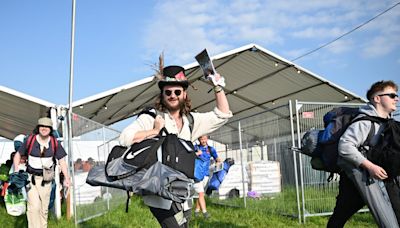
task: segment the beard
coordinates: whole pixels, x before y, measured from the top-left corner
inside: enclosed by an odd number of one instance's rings
[[[185,105],[185,101],[182,99],[178,99],[178,104],[176,105],[172,105],[167,101],[163,100],[162,102],[164,106],[165,107],[170,111],[178,111],[182,112],[182,110],[184,110]]]

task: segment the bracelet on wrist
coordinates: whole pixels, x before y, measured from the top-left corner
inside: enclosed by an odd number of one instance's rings
[[[219,92],[223,91],[223,88],[220,86],[218,85],[214,87],[214,91],[215,93],[219,93]]]

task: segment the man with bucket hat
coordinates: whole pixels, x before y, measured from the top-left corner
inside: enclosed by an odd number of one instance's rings
[[[18,172],[18,166],[22,156],[28,156],[27,171],[30,174],[29,177],[30,182],[27,187],[28,202],[27,207],[27,211],[28,227],[32,228],[41,227],[39,228],[47,227],[48,210],[52,186],[52,181],[54,181],[54,170],[56,163],[56,158],[59,162],[60,166],[65,178],[64,185],[68,188],[70,184],[70,179],[67,170],[67,164],[64,158],[67,155],[64,149],[51,134],[53,130],[53,124],[51,119],[47,117],[44,117],[39,119],[36,127],[33,132],[22,145],[14,156],[14,162],[15,172]]]
[[[120,145],[128,146],[148,138],[154,137],[159,134],[160,130],[165,127],[169,133],[175,134],[180,138],[193,142],[202,135],[209,134],[225,124],[232,115],[229,106],[228,101],[222,87],[218,84],[214,84],[214,89],[216,102],[216,106],[212,111],[204,113],[190,112],[191,106],[191,101],[188,94],[189,83],[186,77],[184,68],[176,65],[163,67],[163,59],[160,57],[159,69],[155,75],[158,79],[158,85],[160,93],[155,102],[155,107],[160,114],[154,118],[150,115],[146,114],[141,115],[130,125],[124,129],[120,136]],[[187,202],[181,204],[153,195],[148,196],[143,196],[144,203],[149,206],[150,210],[162,227],[188,227],[190,216],[191,218],[191,205]],[[215,76],[217,83],[221,77],[218,73]],[[192,116],[193,123],[189,120],[189,116]]]

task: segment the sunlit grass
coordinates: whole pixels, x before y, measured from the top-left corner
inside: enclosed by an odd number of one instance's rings
[[[325,227],[329,217],[313,217],[307,218],[306,224],[300,224],[297,217],[291,215],[287,216],[281,214],[282,208],[288,208],[297,207],[295,199],[287,198],[282,202],[282,196],[277,195],[274,197],[265,197],[258,200],[248,198],[246,202],[247,208],[242,208],[243,200],[240,198],[227,201],[218,201],[228,203],[236,207],[213,204],[214,199],[207,199],[207,208],[212,217],[207,220],[201,217],[197,218],[192,217],[189,227],[288,227]],[[143,203],[140,197],[132,197],[131,203],[129,207],[129,212],[125,214],[125,205],[123,204],[103,215],[79,224],[79,227],[102,227],[106,228],[127,227],[159,227],[157,222],[148,209]],[[13,217],[7,214],[3,203],[1,203],[0,210],[0,223],[2,227],[27,227],[26,216]],[[362,213],[354,216],[345,227],[376,227],[375,223],[369,213]],[[60,220],[56,220],[54,216],[50,216],[48,227],[74,227],[73,219],[67,220],[64,216]],[[292,212],[297,215],[297,210]],[[63,210],[63,216],[65,210],[65,204]]]

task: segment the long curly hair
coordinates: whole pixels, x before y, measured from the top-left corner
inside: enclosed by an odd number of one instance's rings
[[[180,102],[180,112],[179,112],[181,116],[184,115],[188,115],[191,110],[191,100],[188,95],[187,93],[186,95],[186,100],[185,98],[184,102]],[[164,99],[163,91],[161,91],[159,95],[156,99],[155,104],[155,108],[160,111],[165,112],[169,111],[164,103]]]

